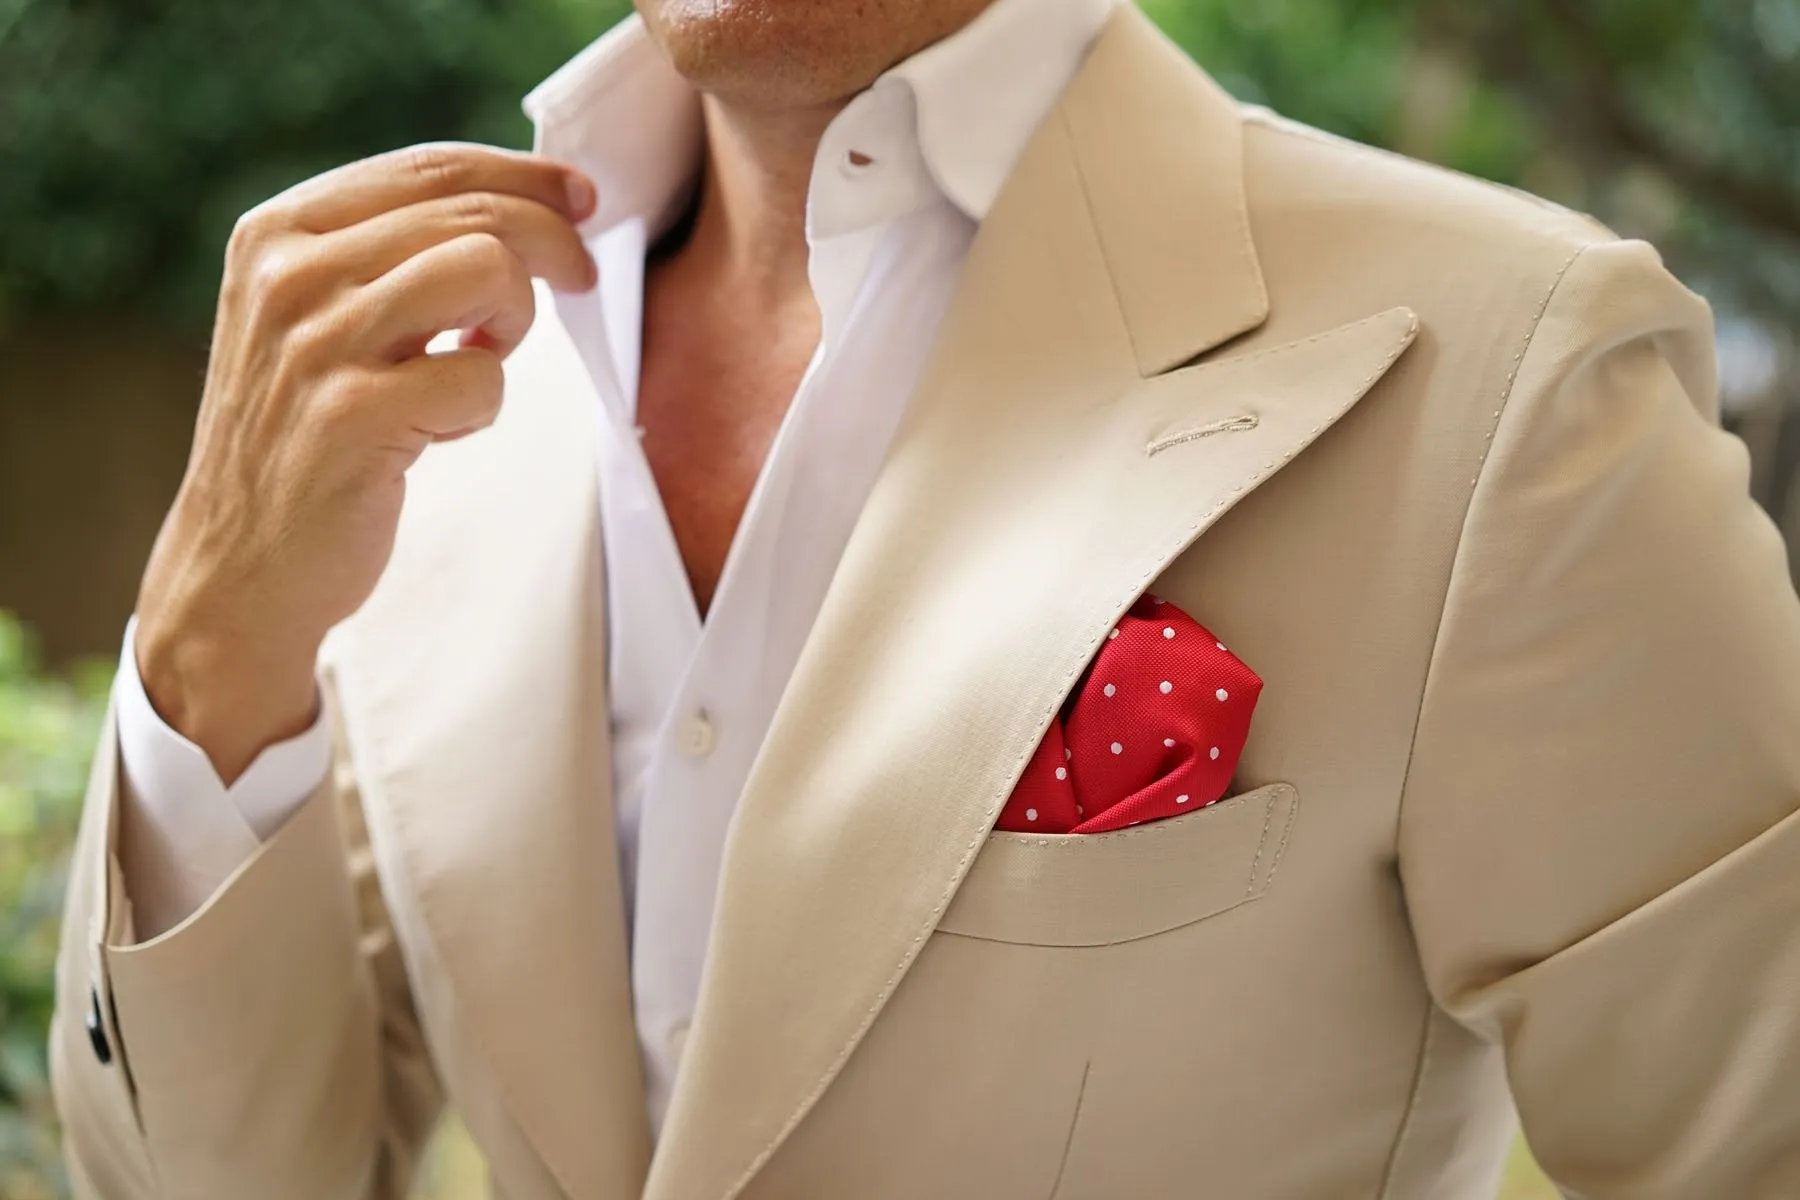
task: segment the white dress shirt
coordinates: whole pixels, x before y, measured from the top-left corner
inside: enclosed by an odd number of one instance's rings
[[[729,550],[711,609],[703,622],[635,426],[646,250],[687,204],[704,131],[698,98],[631,18],[591,44],[524,97],[537,151],[574,164],[597,181],[599,209],[578,227],[599,266],[599,286],[585,293],[556,292],[556,309],[537,318],[564,322],[596,384],[602,530],[606,563],[612,765],[626,908],[632,925],[632,985],[652,1128],[659,1131],[698,992],[722,855],[735,804],[945,312],[976,227],[1118,0],[999,0],[964,30],[890,69],[831,121],[816,156],[807,201],[808,272],[822,315],[822,340],[780,426]],[[199,749],[166,726],[148,702],[138,676],[129,625],[116,690],[126,804],[134,805],[134,852],[125,864],[140,937],[155,935],[196,910],[319,783],[329,766],[329,733],[323,724],[266,750],[228,790]]]

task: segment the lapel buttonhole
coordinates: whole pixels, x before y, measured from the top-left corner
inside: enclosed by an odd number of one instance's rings
[[[1176,446],[1218,434],[1253,430],[1259,425],[1260,419],[1256,413],[1247,413],[1154,439],[1146,447],[1147,456],[1152,456]]]

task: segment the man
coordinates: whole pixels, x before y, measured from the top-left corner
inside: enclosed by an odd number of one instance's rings
[[[1539,1158],[1570,1194],[1629,1199],[1800,1195],[1800,613],[1776,532],[1747,498],[1744,450],[1717,429],[1709,311],[1642,246],[1557,207],[1333,139],[1231,101],[1132,10],[1100,0],[641,3],[638,20],[597,41],[527,98],[542,158],[439,145],[347,165],[257,206],[233,234],[192,465],[149,564],[74,863],[52,1050],[73,1175],[85,1196],[398,1197],[422,1139],[446,1102],[469,1124],[505,1197],[1204,1197],[1432,1200],[1490,1195],[1516,1104]],[[1096,761],[1172,721],[1199,729],[1213,702],[1257,703],[1247,739],[1163,738],[1182,764],[1230,783],[1110,833],[1036,833],[1040,794],[1085,771],[1078,725],[1124,715]]]

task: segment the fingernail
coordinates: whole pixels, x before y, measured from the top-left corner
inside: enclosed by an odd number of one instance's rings
[[[578,219],[586,217],[593,209],[596,199],[595,187],[583,176],[571,172],[566,178],[566,186],[571,215]]]

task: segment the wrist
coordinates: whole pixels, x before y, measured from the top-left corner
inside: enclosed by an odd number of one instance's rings
[[[222,781],[229,787],[267,746],[302,734],[317,718],[319,700],[315,676],[316,646],[285,646],[260,637],[239,635],[199,622],[175,622],[140,612],[135,634],[135,660],[145,694],[156,714],[173,730],[203,750]]]

